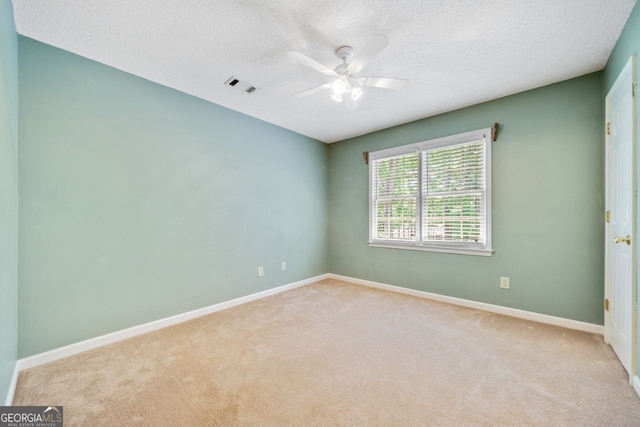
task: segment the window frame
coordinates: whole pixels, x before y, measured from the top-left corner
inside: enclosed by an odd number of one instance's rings
[[[492,242],[492,187],[491,183],[492,167],[491,163],[492,157],[492,128],[485,128],[472,131],[423,141],[382,150],[369,153],[369,235],[368,246],[375,247],[427,251],[471,255],[488,256],[493,255]],[[423,193],[424,181],[422,166],[422,160],[423,152],[439,148],[474,142],[483,140],[484,150],[484,219],[485,241],[482,245],[469,242],[423,242],[422,237],[423,227],[422,223],[423,219],[422,210],[425,197]],[[416,211],[416,241],[402,241],[390,239],[374,239],[375,233],[376,219],[374,179],[373,173],[375,161],[410,154],[420,152],[418,162],[419,185],[418,204]]]

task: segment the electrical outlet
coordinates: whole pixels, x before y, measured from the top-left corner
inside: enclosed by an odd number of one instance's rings
[[[286,270],[286,261],[282,261],[281,266],[281,268],[283,271]]]
[[[500,288],[505,289],[510,289],[510,281],[509,277],[500,277]]]
[[[260,277],[264,276],[264,268],[261,266],[259,266],[257,272],[258,277]]]

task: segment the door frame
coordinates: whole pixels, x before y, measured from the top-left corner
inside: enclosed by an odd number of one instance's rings
[[[631,77],[634,93],[632,99],[632,176],[633,181],[632,212],[632,271],[631,295],[632,300],[631,327],[631,362],[629,376],[629,382],[633,385],[633,380],[637,373],[637,344],[638,318],[637,314],[638,306],[637,302],[638,292],[638,271],[637,267],[638,259],[637,222],[637,216],[640,209],[638,205],[638,144],[637,101],[638,97],[637,82],[637,57],[634,53],[629,59],[617,77],[615,82],[609,90],[605,98],[605,121],[604,126],[605,132],[605,214],[609,208],[609,196],[608,192],[610,179],[609,162],[609,138],[607,132],[607,124],[610,120],[610,112],[608,106],[609,94],[618,83],[622,75],[627,72],[631,73]],[[604,242],[605,250],[605,278],[604,289],[605,301],[610,297],[610,287],[609,278],[610,274],[609,257],[609,239],[613,238],[610,234],[608,225],[605,221],[605,238]],[[604,308],[604,340],[609,344],[610,312]]]

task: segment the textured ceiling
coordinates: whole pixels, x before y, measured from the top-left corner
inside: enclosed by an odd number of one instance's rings
[[[333,142],[600,70],[604,66],[636,0],[350,0],[180,0],[13,0],[18,33],[325,142]],[[297,50],[332,68],[340,62],[333,51],[346,43],[358,50],[372,34],[385,34],[390,44],[363,70],[365,75],[407,78],[411,83],[401,91],[367,88],[356,110],[350,111],[330,99],[330,90],[300,99],[291,94],[327,82],[330,78],[288,58],[287,51]],[[231,75],[260,89],[251,95],[223,84]]]

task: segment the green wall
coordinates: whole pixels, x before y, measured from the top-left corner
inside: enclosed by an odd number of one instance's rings
[[[603,323],[602,303],[603,299],[603,156],[602,135],[603,109],[600,72],[589,75],[333,144],[330,151],[329,228],[329,269],[333,273],[420,290],[599,324]],[[368,247],[368,167],[363,163],[362,153],[491,126],[495,121],[501,124],[499,139],[493,146],[493,256],[486,257]],[[511,290],[500,290],[499,276],[510,276]]]
[[[608,93],[619,74],[628,60],[633,54],[637,55],[640,50],[640,7],[637,2],[608,61],[603,73],[603,97]],[[640,329],[637,327],[637,354],[640,355]],[[636,129],[640,121],[640,106],[638,106],[638,117],[636,117]],[[637,357],[637,363],[636,376],[640,371],[640,357]],[[640,81],[640,74],[637,69],[636,81]],[[638,312],[637,325],[640,325],[640,312]],[[640,298],[640,289],[636,292],[637,298]],[[637,158],[637,165],[640,165],[640,158]],[[638,279],[637,284],[640,288],[640,279]],[[640,212],[640,205],[639,203],[637,212]],[[638,142],[636,137],[635,145],[637,146]],[[636,104],[638,101],[638,97],[636,97]],[[640,155],[640,150],[637,150],[639,155]],[[640,257],[640,250],[638,254]]]
[[[4,405],[17,357],[17,334],[18,330],[17,317],[18,282],[17,258],[18,252],[18,159],[17,153],[18,141],[18,47],[17,36],[14,25],[12,3],[8,0],[0,0],[0,405]]]
[[[328,145],[24,37],[19,37],[20,105],[20,234],[19,357],[24,357],[89,338],[322,274],[328,271],[326,249],[328,169]],[[266,276],[257,278],[257,266],[264,266]],[[287,271],[280,270],[281,260],[287,262]]]

